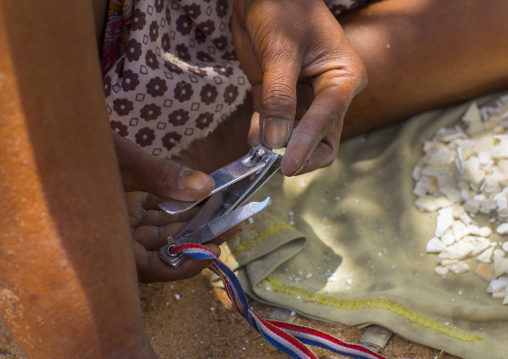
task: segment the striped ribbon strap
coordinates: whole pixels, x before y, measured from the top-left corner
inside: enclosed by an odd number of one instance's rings
[[[222,278],[227,295],[240,313],[255,330],[265,337],[269,343],[288,354],[293,358],[298,359],[319,359],[305,344],[321,347],[333,352],[349,357],[359,359],[384,359],[386,358],[360,345],[349,344],[325,333],[308,327],[272,320],[262,319],[248,307],[248,301],[239,281],[231,269],[219,259],[207,248],[203,246],[194,244],[185,244],[174,247],[171,253],[182,253],[191,258],[198,259],[213,259],[214,263],[211,268],[214,272]]]

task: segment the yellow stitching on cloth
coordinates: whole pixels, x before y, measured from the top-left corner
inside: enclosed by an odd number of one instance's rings
[[[298,288],[285,285],[269,277],[265,278],[270,282],[272,290],[289,294],[296,296],[300,296],[303,300],[311,301],[326,305],[348,310],[354,310],[372,308],[378,308],[392,311],[404,317],[414,323],[452,337],[456,339],[469,342],[478,339],[485,339],[481,336],[473,335],[438,323],[401,305],[384,300],[345,300],[312,293]]]
[[[242,252],[252,248],[253,247],[268,238],[284,230],[294,228],[288,224],[284,222],[278,222],[252,237],[248,238],[247,240],[243,241],[238,245],[230,249],[233,255],[237,255]]]

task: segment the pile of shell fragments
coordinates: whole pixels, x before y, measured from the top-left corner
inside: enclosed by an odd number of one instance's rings
[[[461,122],[452,128],[440,128],[432,140],[424,142],[424,155],[413,171],[413,177],[416,182],[413,192],[417,197],[415,204],[420,211],[438,211],[435,236],[428,241],[426,248],[427,253],[437,254],[438,265],[434,268],[437,274],[444,276],[449,272],[457,274],[472,270],[481,278],[489,282],[487,292],[492,293],[492,297],[503,299],[503,304],[508,304],[508,95],[500,98],[495,107],[485,107],[480,110],[477,105],[473,103],[463,117]]]

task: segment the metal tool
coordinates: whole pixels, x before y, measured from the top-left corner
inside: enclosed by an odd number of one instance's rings
[[[254,193],[280,169],[282,156],[262,146],[258,145],[250,150],[247,155],[223,167],[210,175],[215,180],[216,188],[198,213],[184,228],[177,236],[168,238],[168,244],[160,249],[160,258],[166,263],[174,267],[178,266],[185,260],[186,256],[170,253],[173,247],[185,243],[203,244],[267,207],[270,201],[269,197],[261,202],[253,202],[242,206]],[[173,200],[160,204],[160,208],[171,214],[183,212],[195,206],[203,200],[195,202],[185,202]]]

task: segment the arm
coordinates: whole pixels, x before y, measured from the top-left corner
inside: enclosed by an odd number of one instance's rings
[[[254,114],[249,135],[249,142],[253,145],[261,142],[272,148],[287,147],[281,167],[282,173],[288,176],[307,172],[330,165],[336,157],[345,113],[353,97],[365,87],[367,80],[365,67],[362,60],[349,43],[340,25],[322,0],[271,1],[267,0],[241,0],[235,2],[232,25],[234,44],[241,64],[253,88]],[[302,77],[311,81],[313,100],[299,122],[294,122],[297,111],[297,83]]]
[[[86,1],[60,1],[42,2],[2,0],[0,4],[0,82],[0,189],[3,201],[0,211],[1,240],[0,245],[0,306],[4,317],[17,341],[28,357],[78,358],[156,358],[145,335],[141,316],[133,252],[119,173],[104,107],[90,4]]]
[[[415,0],[411,1],[379,1],[362,10],[346,14],[339,19],[349,41],[365,62],[370,81],[363,92],[354,98],[346,116],[343,133],[343,137],[351,137],[404,119],[423,111],[464,101],[500,90],[508,88],[508,31],[508,23],[505,18],[508,11],[508,2],[503,0],[485,1],[468,0],[464,1]]]

